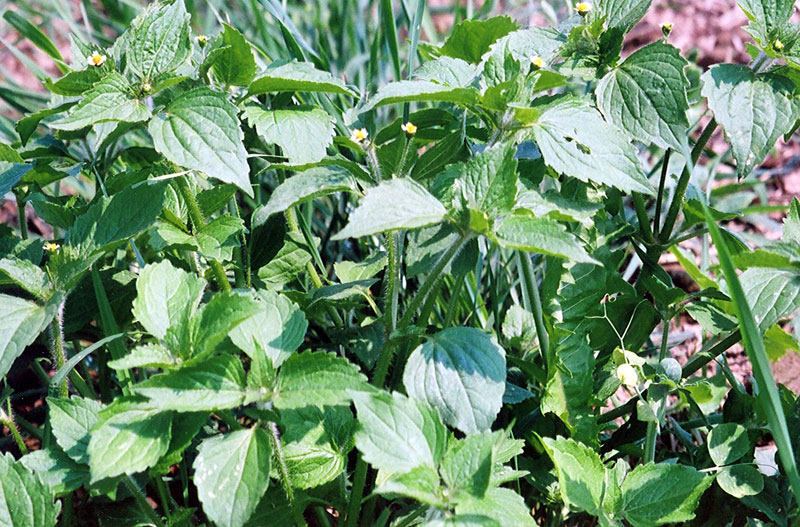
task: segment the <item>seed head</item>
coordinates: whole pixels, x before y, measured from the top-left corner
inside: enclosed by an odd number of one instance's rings
[[[410,122],[408,122],[401,125],[401,129],[405,132],[410,135],[414,135],[415,134],[417,130],[417,126]]]
[[[95,50],[87,59],[87,61],[90,66],[94,66],[98,67],[105,63],[107,59],[106,55],[102,54]]]
[[[534,69],[534,70],[538,70],[544,67],[544,62],[542,58],[538,56],[534,56],[530,57],[530,62]]]
[[[592,7],[591,3],[585,2],[579,2],[575,4],[575,9],[578,14],[582,16],[586,16],[591,11]]]
[[[368,136],[368,131],[364,128],[359,129],[355,129],[351,131],[350,139],[355,142],[360,143],[365,140],[366,140]]]

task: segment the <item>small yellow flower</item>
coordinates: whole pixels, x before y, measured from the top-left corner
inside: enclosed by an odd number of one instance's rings
[[[575,4],[575,9],[578,14],[582,16],[586,16],[590,12],[592,8],[591,4],[587,2],[579,2]]]
[[[414,135],[415,134],[417,130],[417,126],[410,122],[408,122],[401,125],[401,129],[405,132],[410,135]]]
[[[45,243],[43,247],[45,251],[51,252],[55,252],[59,249],[59,245],[57,243],[51,242],[47,242],[49,243]]]
[[[616,374],[618,378],[622,384],[628,387],[635,387],[638,385],[639,379],[638,373],[634,367],[628,364],[622,364],[616,369]]]
[[[660,24],[660,25],[662,32],[665,37],[668,37],[671,33],[673,29],[673,23],[669,21],[665,21]]]
[[[106,55],[102,54],[97,51],[95,51],[88,57],[87,61],[90,66],[94,66],[98,67],[105,63],[107,59]]]
[[[359,129],[355,129],[351,131],[350,139],[355,142],[360,143],[365,140],[366,140],[368,136],[368,131],[364,128]]]
[[[776,39],[772,44],[772,46],[773,50],[780,53],[784,50],[784,44],[778,39]]]
[[[152,85],[148,82],[144,81],[141,87],[143,93],[148,93],[152,91]]]
[[[538,70],[544,67],[544,62],[542,58],[538,56],[533,56],[529,58],[534,70]]]
[[[196,37],[197,43],[201,46],[205,46],[209,40],[207,36],[201,34]]]

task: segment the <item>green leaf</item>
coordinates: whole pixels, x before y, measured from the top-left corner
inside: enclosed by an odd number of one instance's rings
[[[9,10],[5,10],[2,17],[22,35],[31,41],[37,47],[43,51],[49,56],[55,60],[58,67],[66,69],[63,63],[63,58],[57,47],[48,36],[26,18],[15,11]]]
[[[151,81],[163,74],[172,72],[187,61],[191,54],[190,33],[190,16],[185,8],[183,0],[177,0],[167,5],[154,3],[131,23],[132,25],[128,32],[127,63],[130,70],[143,79]]]
[[[509,212],[512,208],[516,200],[517,184],[518,179],[516,170],[518,162],[513,158],[515,149],[509,145],[504,145],[488,149],[464,163],[450,166],[447,171],[454,170],[461,174],[455,183],[454,191],[466,204],[469,208],[481,211],[492,217]]]
[[[748,30],[761,41],[760,43],[763,47],[769,44],[768,40],[775,30],[784,26],[794,12],[794,0],[738,0],[739,6],[745,13],[751,23]]]
[[[72,398],[47,398],[49,413],[50,424],[57,443],[70,458],[81,464],[87,464],[89,460],[87,449],[90,439],[90,432],[97,423],[99,419],[98,415],[102,406],[94,400],[73,396]]]
[[[234,344],[252,358],[260,354],[265,354],[276,369],[289,357],[296,351],[303,342],[308,325],[304,312],[293,302],[284,296],[273,292],[259,291],[254,295],[259,304],[257,312],[235,327],[228,335]]]
[[[743,457],[751,449],[751,444],[746,430],[742,425],[735,423],[723,423],[715,426],[708,435],[707,442],[707,447],[710,455],[715,464],[719,466],[728,465],[737,461]]]
[[[63,298],[60,294],[56,294],[44,307],[40,306],[35,303],[17,297],[0,294],[0,378],[5,378],[14,362],[48,325],[55,315]]]
[[[566,504],[578,510],[585,511],[596,516],[600,514],[602,504],[605,491],[605,468],[598,454],[590,448],[573,440],[560,437],[556,439],[543,438],[544,443],[551,458],[557,469],[561,496]]]
[[[334,122],[330,115],[323,110],[312,106],[295,106],[290,109],[274,110],[267,110],[254,106],[246,106],[243,113],[250,125],[255,127],[258,133],[266,142],[280,146],[283,156],[287,158],[289,163],[296,164],[314,163],[323,159],[327,153],[327,147],[332,144],[334,133]]]
[[[0,285],[7,283],[13,283],[39,298],[44,300],[49,289],[50,281],[46,273],[40,268],[27,260],[3,258],[0,261]]]
[[[722,468],[716,475],[716,481],[720,487],[727,493],[735,497],[740,499],[746,496],[753,496],[761,493],[764,488],[764,476],[757,468],[751,465],[739,464]]]
[[[177,365],[177,358],[166,348],[160,344],[150,343],[142,345],[136,347],[126,355],[119,359],[113,360],[108,362],[109,367],[116,370],[122,370],[136,368],[169,368]]]
[[[205,280],[193,274],[174,267],[167,259],[156,264],[148,264],[141,272],[136,283],[137,295],[133,303],[133,314],[150,334],[160,339],[164,339],[170,327],[185,328],[198,307],[204,290],[207,284]]]
[[[784,220],[783,235],[782,240],[785,242],[793,242],[800,243],[800,199],[795,196],[792,200],[788,213]]]
[[[152,405],[162,410],[171,410],[182,412],[216,411],[237,407],[244,401],[245,373],[240,360],[236,356],[226,354],[209,358],[199,363],[183,367],[178,370],[154,376],[134,387],[134,392],[150,399]]]
[[[357,367],[346,359],[332,353],[320,352],[306,352],[293,355],[286,360],[280,369],[276,390],[273,400],[275,407],[279,409],[297,408],[310,405],[322,406],[348,405],[351,399],[351,393],[366,391],[370,388],[364,376]]]
[[[781,319],[790,315],[800,307],[800,272],[790,270],[767,268],[749,268],[740,277],[746,299],[751,308],[759,329],[763,332]]]
[[[501,221],[495,228],[496,241],[503,247],[531,252],[542,253],[569,259],[578,262],[598,264],[598,262],[588,255],[576,237],[571,234],[559,223],[549,219],[518,215],[510,215]]]
[[[45,85],[49,91],[56,94],[68,96],[79,96],[91,89],[106,76],[115,71],[112,61],[107,61],[100,66],[88,66],[81,70],[71,71],[54,82],[48,79],[44,81]],[[47,116],[46,112],[42,117]]]
[[[482,57],[494,42],[520,27],[508,16],[497,16],[486,20],[464,20],[455,25],[451,34],[439,51],[443,55],[464,60],[476,64],[480,62]]]
[[[410,397],[427,403],[438,411],[444,422],[468,434],[489,430],[502,405],[502,398],[505,388],[506,367],[505,352],[494,338],[476,329],[463,327],[453,327],[439,332],[413,351],[408,359],[403,376],[404,385]]]
[[[439,475],[434,468],[424,465],[420,465],[407,472],[399,474],[394,474],[381,484],[374,492],[384,495],[395,495],[409,497],[426,504],[442,508],[447,505],[442,500],[443,490],[441,486]]]
[[[169,160],[185,168],[201,171],[223,182],[234,184],[252,197],[246,151],[242,143],[243,135],[239,125],[237,108],[221,94],[205,87],[200,87],[180,94],[168,104],[164,112],[157,115],[150,121],[148,129],[152,137],[155,148]]]
[[[150,469],[150,475],[156,474],[160,475],[169,473],[173,465],[183,462],[183,452],[192,444],[195,437],[208,420],[208,413],[202,412],[197,413],[187,413],[173,414],[170,444],[166,452],[155,466]]]
[[[202,226],[193,236],[171,224],[166,223],[161,225],[151,233],[150,240],[151,246],[159,252],[169,248],[180,248],[198,251],[204,258],[222,261],[231,261],[234,249],[239,246],[239,234],[243,227],[243,221],[228,214],[224,214],[214,219],[206,225]]]
[[[488,490],[483,498],[473,498],[459,502],[456,506],[456,515],[471,515],[487,517],[496,522],[499,526],[533,527],[537,525],[530,513],[530,510],[521,496],[509,488],[496,487]],[[482,526],[488,524],[482,523],[476,523]]]
[[[403,178],[390,180],[368,190],[360,205],[350,216],[350,220],[346,227],[332,238],[338,240],[361,237],[399,229],[414,229],[440,223],[447,213],[444,205],[419,184],[410,179]]]
[[[144,405],[119,400],[100,412],[100,422],[93,428],[87,449],[90,461],[91,480],[93,483],[103,479],[125,474],[131,475],[143,471],[157,463],[168,450],[171,437],[172,414]]]
[[[408,472],[417,466],[437,467],[444,453],[447,439],[447,430],[436,412],[426,405],[397,393],[391,395],[385,392],[371,393],[352,393],[360,426],[356,434],[356,446],[361,452],[364,459],[377,469],[395,473]]]
[[[461,440],[450,443],[441,463],[439,471],[445,484],[451,489],[462,490],[475,497],[483,497],[488,489],[493,466],[493,453],[495,438],[492,433],[483,433],[468,436]]]
[[[664,149],[671,148],[689,158],[687,111],[689,107],[686,91],[689,85],[683,71],[689,64],[680,54],[680,50],[662,41],[657,41],[638,50],[626,58],[624,62],[600,80],[596,92],[598,106],[608,122],[613,123],[628,134],[633,139],[648,145],[652,144]]]
[[[483,57],[484,62],[495,53],[509,53],[513,59],[522,63],[529,62],[532,57],[540,57],[547,64],[551,63],[555,58],[559,50],[566,40],[563,35],[556,28],[534,27],[514,31],[501,38],[491,46],[492,53]]]
[[[193,360],[201,359],[214,352],[216,348],[236,326],[258,312],[261,307],[251,295],[238,292],[218,293],[193,316],[191,323],[191,340],[190,349],[182,349],[181,353],[190,353]]]
[[[268,487],[269,481],[271,450],[267,433],[259,427],[235,431],[222,436],[211,437],[203,441],[198,448],[198,454],[194,464],[194,480],[203,509],[208,518],[221,527],[242,527],[253,513]]]
[[[9,453],[0,456],[0,525],[11,527],[55,527],[61,507],[61,502],[57,502],[53,493],[42,481],[26,469],[22,463],[15,462],[13,456]]]
[[[652,0],[598,0],[597,5],[598,15],[605,17],[605,23],[607,28],[618,28],[627,33],[647,12],[650,6]]]
[[[688,521],[694,518],[698,502],[701,496],[713,481],[712,477],[707,476],[692,467],[673,464],[649,464],[638,465],[625,479],[621,488],[622,493],[620,507],[626,519],[635,527],[649,527],[667,523]]]
[[[311,261],[311,255],[301,233],[288,233],[281,248],[272,260],[258,270],[258,278],[262,280],[268,288],[279,288],[295,279],[304,272],[306,264]]]
[[[306,489],[320,486],[334,480],[345,470],[347,463],[345,454],[351,446],[346,444],[350,442],[355,419],[349,407],[325,407],[323,411],[316,407],[308,406],[294,410],[285,410],[281,412],[281,418],[285,431],[281,438],[284,455],[292,484],[295,488]],[[342,437],[337,437],[337,429],[346,430]]]
[[[256,64],[249,44],[245,38],[239,31],[227,24],[223,23],[223,32],[221,36],[221,44],[223,48],[219,50],[211,67],[215,77],[222,85],[241,86],[248,86],[255,76],[256,72]]]
[[[0,161],[0,196],[4,197],[7,193],[11,191],[18,182],[32,169],[32,165],[20,163],[11,163],[4,161]]]
[[[726,313],[714,303],[702,300],[698,300],[691,303],[686,306],[686,311],[693,319],[699,323],[703,329],[713,335],[717,335],[733,331],[737,326],[736,318]]]
[[[372,110],[377,107],[390,104],[420,101],[421,102],[446,102],[465,106],[477,104],[480,96],[478,90],[473,87],[452,87],[424,80],[404,80],[385,85],[363,106],[358,109],[358,113],[364,113]]]
[[[60,119],[49,124],[53,128],[63,130],[76,130],[100,123],[113,121],[130,122],[138,122],[148,120],[152,115],[148,107],[137,99],[133,93],[133,89],[125,78],[117,72],[112,72],[88,91],[77,105],[72,107],[66,115]]]
[[[50,488],[55,495],[65,495],[89,483],[89,468],[85,465],[78,464],[59,449],[51,447],[44,450],[36,450],[20,458],[19,462],[26,468],[36,474],[41,481]]]
[[[334,271],[338,279],[343,283],[355,282],[369,279],[373,277],[387,266],[388,260],[386,252],[376,252],[369,256],[364,260],[360,262],[342,261],[334,263]]]
[[[780,137],[792,128],[800,115],[800,110],[791,98],[795,85],[786,78],[775,74],[756,74],[746,66],[730,64],[720,64],[712,67],[702,76],[703,84],[702,95],[706,97],[717,121],[723,126],[732,146],[733,154],[737,162],[737,174],[740,179],[750,174],[754,167],[761,163]]]
[[[616,128],[605,122],[599,112],[580,99],[567,99],[545,109],[530,133],[540,149],[545,163],[557,171],[585,182],[590,181],[615,187],[624,191],[655,195],[655,191],[646,178],[635,148]]]
[[[479,72],[477,67],[463,60],[446,56],[442,56],[424,63],[413,73],[416,79],[434,82],[436,83],[453,87],[469,87],[474,81]]]
[[[312,63],[293,61],[289,62],[277,61],[272,63],[263,75],[251,83],[248,92],[248,96],[274,92],[326,92],[358,97],[357,93],[340,80],[334,77],[330,73],[316,69]]]

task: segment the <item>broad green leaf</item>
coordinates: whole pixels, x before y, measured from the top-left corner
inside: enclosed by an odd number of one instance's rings
[[[368,190],[360,205],[350,216],[348,225],[332,238],[340,240],[352,237],[356,238],[399,229],[414,229],[442,222],[447,212],[444,205],[419,184],[410,179],[403,178],[390,180]]]
[[[700,324],[703,329],[713,335],[717,335],[733,331],[738,325],[735,318],[725,312],[715,304],[711,302],[703,300],[699,300],[686,305],[686,312]]]
[[[244,401],[245,374],[241,361],[235,356],[226,354],[209,358],[197,364],[193,364],[174,371],[154,376],[134,387],[134,392],[149,398],[152,405],[162,410],[171,410],[182,412],[217,411],[237,407]]]
[[[211,68],[217,80],[223,85],[240,86],[247,86],[254,79],[256,72],[256,64],[249,44],[245,38],[239,31],[227,24],[223,23],[223,32],[221,36],[221,43],[223,47],[216,56]]]
[[[173,414],[170,443],[166,453],[161,458],[158,463],[149,470],[151,474],[164,474],[169,473],[173,465],[183,461],[183,453],[192,443],[195,437],[208,420],[208,413],[204,412],[196,413],[177,413]]]
[[[292,484],[295,488],[306,489],[321,486],[337,478],[347,466],[346,454],[352,435],[355,420],[349,407],[325,407],[323,411],[316,407],[308,406],[294,410],[285,410],[281,412],[281,420],[285,430],[281,438],[284,455]],[[336,434],[341,429],[347,430],[345,434]]]
[[[511,215],[502,220],[495,228],[494,234],[498,243],[504,247],[526,251],[547,254],[569,259],[577,262],[598,264],[598,262],[588,255],[576,237],[566,231],[562,225],[555,221],[549,219],[518,215]]]
[[[629,31],[647,12],[650,6],[652,0],[599,0],[597,3],[597,8],[599,15],[605,17],[605,25],[609,28],[618,28],[624,32]]]
[[[55,295],[44,307],[40,306],[33,302],[9,295],[0,294],[0,378],[5,378],[15,360],[22,354],[26,347],[30,345],[47,326],[56,314],[63,297],[59,294]]]
[[[502,325],[502,335],[512,346],[519,347],[525,350],[532,348],[536,337],[536,332],[533,314],[517,304],[513,304],[506,312]]]
[[[700,497],[713,482],[713,478],[706,475],[689,466],[673,464],[649,464],[638,465],[625,479],[622,485],[620,508],[625,518],[635,527],[647,527],[691,520],[695,517],[695,512]]]
[[[551,63],[566,40],[557,29],[536,26],[514,31],[501,38],[491,46],[492,54],[497,53],[501,50],[510,54],[513,59],[522,63],[529,62],[531,58],[539,57],[547,64]],[[488,56],[484,56],[482,60],[486,61]]]
[[[243,112],[249,123],[267,143],[276,144],[280,146],[283,156],[287,158],[289,163],[296,164],[314,163],[323,159],[327,153],[327,147],[332,144],[334,133],[334,122],[330,115],[323,110],[312,106],[296,106],[289,109],[273,110],[267,110],[254,106],[246,106]]]
[[[750,268],[741,274],[740,278],[748,304],[752,307],[752,311],[759,328],[762,332],[766,330],[781,319],[790,315],[800,307],[800,272],[791,270],[767,268]]]
[[[115,71],[112,60],[108,60],[100,66],[88,66],[80,70],[71,71],[57,80],[53,81],[46,79],[44,83],[47,89],[56,94],[68,96],[79,96],[91,89],[100,81],[110,73]]]
[[[57,443],[70,458],[81,464],[87,464],[89,460],[87,449],[90,439],[90,432],[97,423],[99,419],[98,415],[102,406],[94,400],[73,396],[72,398],[47,398],[49,413],[50,424]]]
[[[482,57],[489,49],[493,43],[519,27],[509,16],[497,16],[487,20],[465,20],[455,25],[451,34],[439,51],[443,55],[464,60],[476,64],[480,62]]]
[[[190,34],[190,15],[186,10],[183,0],[177,0],[169,5],[154,3],[138,17],[133,22],[128,32],[127,63],[130,70],[143,79],[153,81],[162,74],[172,72],[187,61],[191,53]]]
[[[597,102],[607,121],[614,124],[634,139],[647,145],[652,144],[662,148],[671,148],[689,158],[687,111],[689,107],[686,91],[689,83],[683,71],[689,64],[680,54],[678,49],[662,41],[657,41],[636,51],[599,81],[596,92]]]
[[[456,506],[456,515],[470,515],[487,517],[504,527],[508,526],[523,527],[536,527],[537,524],[531,515],[530,510],[521,496],[509,488],[496,487],[488,490],[483,498],[473,498],[459,502]],[[488,524],[476,523],[482,526]]]
[[[576,221],[587,227],[593,225],[593,218],[602,207],[599,203],[578,199],[571,199],[555,191],[548,191],[543,193],[533,190],[526,190],[519,194],[515,208],[522,208],[531,212],[537,217],[546,217],[560,221]]]
[[[715,464],[719,466],[732,464],[742,458],[751,449],[751,444],[746,429],[742,425],[735,423],[723,423],[715,426],[708,435],[707,440],[707,447],[710,455]]]
[[[360,281],[369,279],[373,277],[387,266],[388,260],[386,252],[376,252],[371,255],[361,262],[342,261],[334,263],[334,271],[338,279],[343,283]]]
[[[191,321],[191,349],[182,349],[180,353],[190,353],[193,359],[200,359],[213,352],[216,348],[236,326],[259,311],[260,306],[251,295],[238,292],[231,293],[219,293],[213,296],[209,302],[201,307],[200,311],[194,315]]]
[[[364,459],[377,469],[395,473],[408,472],[417,466],[437,467],[444,453],[447,439],[447,430],[436,412],[426,405],[397,393],[391,395],[384,392],[372,393],[352,393],[360,426],[356,434],[356,446],[361,452]]]
[[[103,479],[125,474],[131,475],[143,471],[157,463],[168,450],[171,437],[172,414],[144,405],[117,400],[114,404],[100,412],[100,420],[92,430],[87,449],[90,461],[91,481],[96,482]]]
[[[545,163],[557,171],[585,182],[590,181],[611,186],[627,192],[638,192],[651,195],[656,194],[643,171],[636,150],[626,137],[613,126],[605,122],[599,112],[582,100],[568,99],[546,108],[530,132],[540,149]]]
[[[116,72],[112,72],[88,91],[77,105],[72,107],[64,117],[49,124],[53,128],[63,130],[76,130],[100,123],[112,121],[131,122],[138,122],[148,120],[152,115],[150,109],[135,97],[134,89],[122,75]]]
[[[289,409],[312,405],[323,406],[348,405],[351,399],[351,393],[367,391],[369,387],[363,374],[359,371],[358,367],[347,360],[332,353],[320,352],[305,352],[290,356],[281,366],[273,400],[275,407],[279,409]]]
[[[221,527],[242,527],[253,513],[268,487],[269,481],[271,450],[267,433],[259,427],[234,431],[222,436],[211,437],[203,441],[198,448],[198,454],[194,462],[194,480],[204,512],[213,522]]]
[[[404,102],[446,102],[465,106],[477,104],[479,100],[479,91],[473,87],[452,87],[425,80],[404,80],[385,85],[362,107],[358,109],[359,113],[364,113],[380,106]]]
[[[434,82],[440,84],[453,87],[469,87],[474,81],[479,72],[477,67],[463,60],[446,56],[442,56],[424,63],[413,73],[416,79]]]
[[[487,432],[480,434],[473,434],[463,439],[449,444],[441,463],[439,470],[443,481],[451,489],[464,491],[478,498],[483,497],[488,489],[493,466],[493,452],[495,439],[493,434]]]
[[[386,495],[397,495],[412,498],[422,503],[442,508],[447,505],[443,502],[443,491],[439,475],[434,468],[424,465],[420,465],[407,472],[392,475],[375,490],[376,493]]]
[[[136,347],[120,359],[109,361],[108,366],[113,369],[118,370],[137,368],[169,368],[177,365],[177,358],[165,347],[160,344],[152,343],[148,343]]]
[[[258,305],[258,311],[238,325],[228,334],[234,344],[252,358],[259,354],[266,354],[275,368],[279,367],[282,363],[296,351],[303,342],[308,325],[304,312],[300,310],[298,306],[284,296],[273,292],[263,291],[258,291],[255,295]]]
[[[89,482],[89,467],[77,463],[58,448],[51,447],[47,449],[34,451],[22,457],[19,461],[23,466],[37,475],[42,482],[49,487],[54,494],[62,495],[76,490]]]
[[[800,243],[800,200],[796,195],[792,201],[789,211],[784,221],[783,234],[782,241],[787,242],[795,242]]]
[[[155,148],[169,160],[185,168],[200,171],[223,182],[234,184],[252,197],[246,151],[242,143],[243,135],[239,125],[237,108],[220,93],[205,87],[199,87],[180,94],[168,104],[165,110],[154,117],[148,126]]]
[[[305,271],[306,265],[312,258],[302,234],[296,233],[288,233],[281,248],[272,260],[258,270],[258,278],[264,282],[267,288],[276,289],[292,281]]]
[[[741,464],[723,467],[716,475],[716,481],[721,488],[727,493],[735,497],[740,499],[746,496],[753,496],[762,492],[764,488],[764,475],[755,467],[751,465]]]
[[[271,194],[268,202],[255,210],[252,217],[252,227],[256,228],[264,224],[271,215],[285,211],[298,204],[326,195],[337,192],[352,192],[356,190],[356,181],[349,172],[339,167],[319,167],[300,172],[287,179],[276,188]]]
[[[21,163],[12,163],[5,161],[0,161],[0,197],[4,197],[7,193],[11,191],[18,182],[32,169],[32,165]]]
[[[169,248],[178,248],[196,251],[206,258],[222,261],[231,261],[234,249],[240,245],[239,234],[243,227],[243,221],[228,214],[224,214],[214,219],[206,225],[202,226],[194,235],[189,234],[183,230],[169,223],[164,223],[151,232],[150,240],[151,246],[159,252]]]
[[[468,434],[479,433],[490,429],[502,405],[502,398],[505,388],[506,367],[505,352],[492,337],[476,329],[463,327],[453,327],[439,332],[413,351],[409,358],[404,371],[403,382],[410,397],[425,402],[439,412],[444,422]]]
[[[13,283],[39,298],[44,299],[49,289],[50,281],[46,273],[39,267],[27,260],[14,258],[15,259],[3,258],[0,261],[0,285],[7,283]]]
[[[249,85],[248,96],[274,92],[322,92],[333,93],[358,97],[357,93],[340,80],[334,77],[330,73],[316,69],[311,62],[282,62],[276,61],[266,70],[264,74]]]
[[[167,260],[154,264],[148,264],[141,272],[136,282],[137,296],[133,303],[133,314],[149,333],[162,340],[170,327],[185,328],[189,320],[196,311],[207,283],[204,279],[175,267]]]
[[[737,162],[737,173],[740,178],[748,176],[755,167],[760,164],[781,136],[791,130],[800,115],[800,110],[791,97],[795,85],[786,78],[775,74],[756,74],[746,66],[730,64],[720,64],[711,67],[703,76],[703,84],[702,95],[706,97],[716,119],[723,127],[731,143],[734,157]]]
[[[605,468],[598,454],[593,450],[583,444],[570,439],[560,437],[556,439],[543,438],[544,443],[551,458],[557,469],[561,494],[565,503],[578,510],[586,511],[595,516],[599,515],[605,491]]]
[[[738,0],[739,7],[744,11],[751,23],[748,27],[748,31],[759,41],[762,46],[766,46],[771,43],[767,40],[773,36],[775,31],[785,25],[794,12],[794,0]]]
[[[453,170],[457,171],[462,175],[456,180],[454,191],[457,197],[462,199],[469,208],[481,211],[492,217],[509,212],[514,205],[516,196],[518,176],[516,171],[517,163],[513,156],[515,149],[508,146],[501,146],[488,149],[464,163],[450,166],[447,171]]]
[[[55,527],[62,503],[56,500],[52,490],[45,485],[20,462],[15,462],[13,456],[9,453],[0,456],[0,525],[10,527]]]

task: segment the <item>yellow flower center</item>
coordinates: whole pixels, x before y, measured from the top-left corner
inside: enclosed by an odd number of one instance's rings
[[[590,3],[586,2],[579,2],[575,4],[575,8],[578,14],[582,15],[582,16],[587,14],[591,11],[592,7]]]
[[[100,53],[96,51],[87,59],[88,64],[92,66],[99,66],[103,64],[107,59],[106,55]]]
[[[544,62],[542,58],[538,56],[535,56],[530,58],[530,62],[537,70],[543,68],[544,66]]]
[[[144,93],[148,93],[152,91],[152,87],[150,83],[148,82],[144,82],[142,85],[142,90]]]
[[[777,39],[773,42],[772,46],[774,50],[779,52],[783,51],[784,47],[784,44],[778,39]]]
[[[356,129],[351,132],[350,138],[355,142],[359,143],[365,140],[368,136],[368,131],[364,128]]]
[[[208,37],[205,35],[198,35],[196,38],[197,42],[202,45],[206,44],[208,41]]]
[[[404,124],[402,124],[401,127],[402,130],[410,135],[411,135],[415,134],[417,130],[417,126],[410,122]]]
[[[55,243],[51,242],[47,242],[49,243],[45,243],[43,248],[47,251],[51,252],[55,252],[59,249],[59,245]]]

